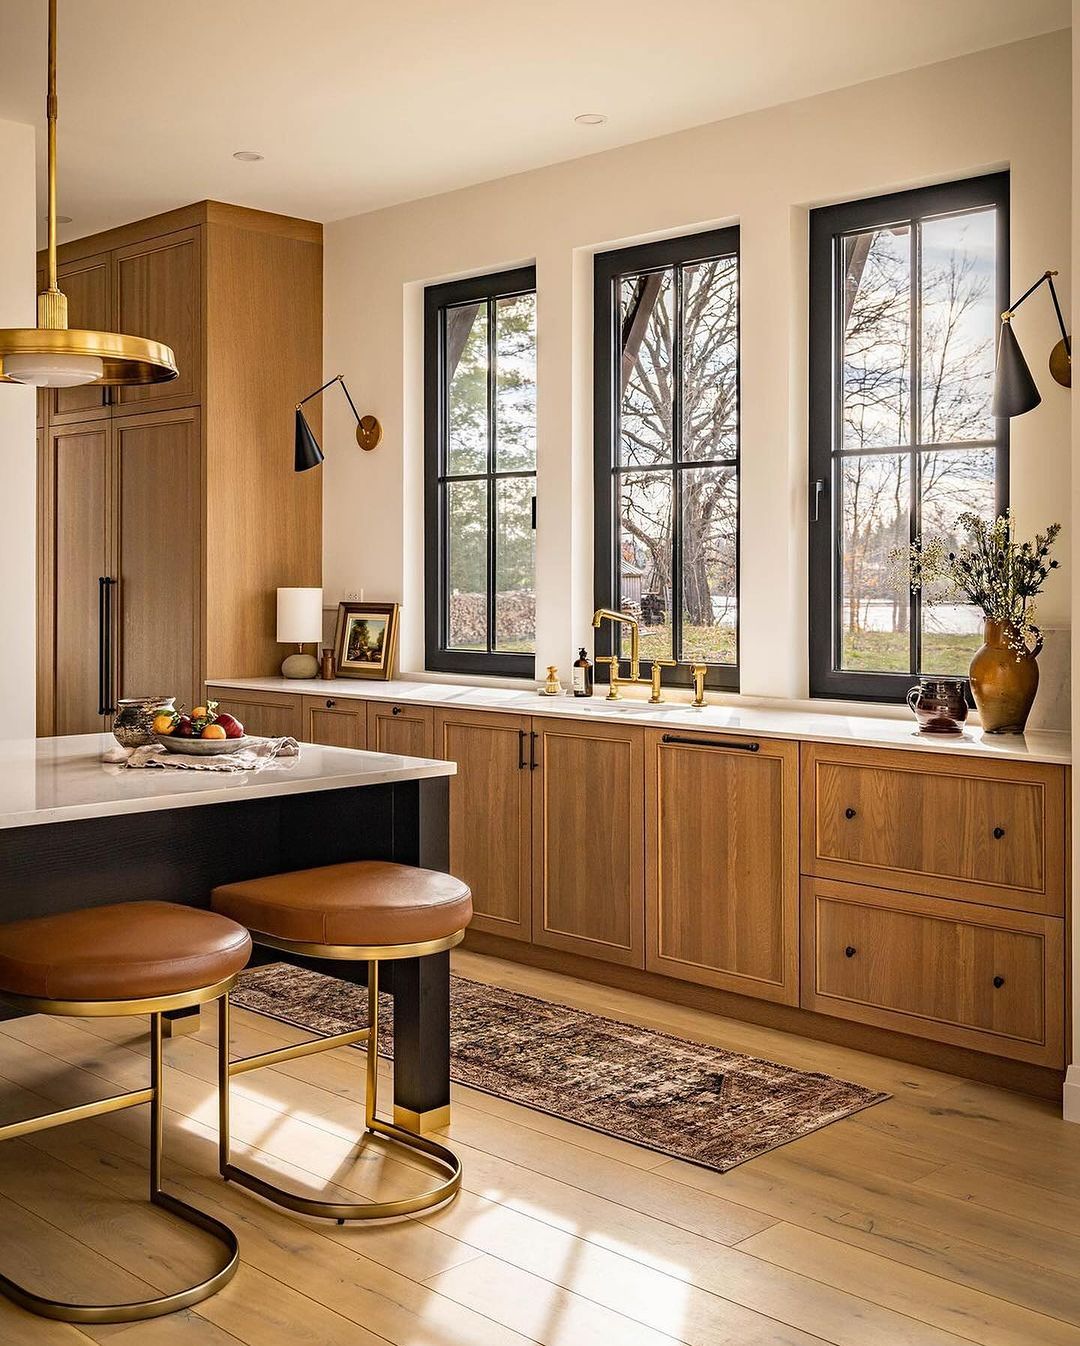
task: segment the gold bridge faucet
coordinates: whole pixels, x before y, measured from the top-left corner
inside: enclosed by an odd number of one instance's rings
[[[640,630],[638,620],[633,616],[610,609],[600,608],[593,613],[592,626],[598,630],[605,619],[615,624],[627,623],[630,628],[630,678],[621,678],[619,674],[620,658],[618,654],[597,657],[596,663],[605,662],[610,666],[609,690],[606,699],[613,701],[622,699],[620,689],[622,685],[639,684],[649,685],[651,689],[650,704],[660,704],[663,700],[661,685],[662,667],[675,667],[676,660],[653,659],[651,677],[641,677],[640,672]]]

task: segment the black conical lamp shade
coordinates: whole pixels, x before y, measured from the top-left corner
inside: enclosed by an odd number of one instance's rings
[[[993,416],[1014,417],[1030,411],[1039,405],[1042,399],[1009,321],[1004,321],[1001,326],[997,356],[992,407]]]
[[[324,455],[306,421],[301,409],[297,407],[295,415],[295,450],[294,471],[301,472],[317,466],[324,461]]]

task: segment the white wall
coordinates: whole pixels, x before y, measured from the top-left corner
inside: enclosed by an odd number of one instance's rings
[[[36,472],[35,391],[4,383],[0,388],[0,461],[2,473],[3,524],[0,528],[0,695],[4,724],[0,737],[34,736],[35,728],[35,602]],[[35,320],[36,225],[35,148],[33,127],[0,120],[0,161],[3,183],[0,193],[0,327],[33,327]]]
[[[750,695],[806,695],[806,232],[808,207],[1010,167],[1012,175],[1012,254],[1014,294],[1047,267],[1059,268],[1065,297],[1070,296],[1070,41],[1064,32],[329,225],[326,229],[325,342],[326,374],[345,373],[361,410],[378,413],[387,434],[378,452],[362,455],[351,446],[347,409],[334,398],[325,403],[324,583],[329,603],[362,586],[368,596],[403,600],[402,668],[422,669],[422,493],[421,286],[427,282],[535,261],[538,275],[538,666],[554,661],[565,671],[587,634],[592,605],[591,504],[591,255],[601,248],[738,221],[742,231],[742,690]],[[1069,485],[1069,399],[1039,366],[1056,338],[1052,309],[1042,301],[1027,304],[1014,324],[1045,394],[1043,407],[1014,423],[1012,497],[1022,528],[1065,519]],[[1068,566],[1064,566],[1042,606],[1044,623],[1069,624]]]
[[[1072,106],[1072,123],[1074,130],[1072,149],[1072,240],[1074,252],[1080,255],[1080,134],[1076,134],[1076,128],[1080,128],[1080,38],[1074,38],[1072,49],[1073,97]],[[1080,1062],[1080,848],[1074,843],[1072,847],[1073,867],[1072,959],[1073,1059]],[[1080,516],[1080,472],[1075,468],[1080,461],[1080,414],[1075,405],[1076,391],[1074,386],[1071,428],[1071,445],[1073,469],[1071,485],[1073,518]],[[1080,1065],[1070,1065],[1064,1093],[1064,1114],[1067,1120],[1080,1123]],[[1073,666],[1080,669],[1080,592],[1075,585],[1073,591],[1072,650]],[[1072,734],[1074,743],[1080,743],[1080,679],[1074,678],[1072,685]],[[1080,835],[1080,794],[1074,786],[1072,793],[1072,836]],[[1072,308],[1071,333],[1076,334],[1080,320],[1080,287],[1076,288]],[[1080,529],[1073,532],[1073,568],[1080,564]],[[1080,0],[1073,0],[1073,33],[1077,34],[1080,24]]]

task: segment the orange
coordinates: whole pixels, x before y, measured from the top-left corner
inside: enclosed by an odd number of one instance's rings
[[[153,731],[158,734],[167,735],[174,733],[174,719],[170,714],[162,713],[154,717],[152,724]]]
[[[208,724],[202,731],[201,738],[208,739],[224,740],[227,736],[224,728],[216,724]]]
[[[198,706],[191,713],[191,717],[194,721],[208,718],[208,709],[204,706]]]

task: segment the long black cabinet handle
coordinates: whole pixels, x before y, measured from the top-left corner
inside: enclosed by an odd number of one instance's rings
[[[664,734],[661,741],[666,744],[676,744],[698,746],[718,747],[755,753],[760,751],[760,744],[756,742],[738,742],[723,740],[714,740],[671,734]]]
[[[539,764],[536,759],[536,744],[538,737],[538,733],[534,731],[530,733],[530,770],[536,770]]]
[[[116,582],[112,577],[100,576],[99,584],[99,714],[104,715],[115,713],[115,707],[112,702],[113,660],[112,637],[112,589]]]
[[[524,770],[527,765],[525,754],[525,745],[527,736],[527,732],[523,729],[518,729],[519,743],[519,755],[518,770]]]

